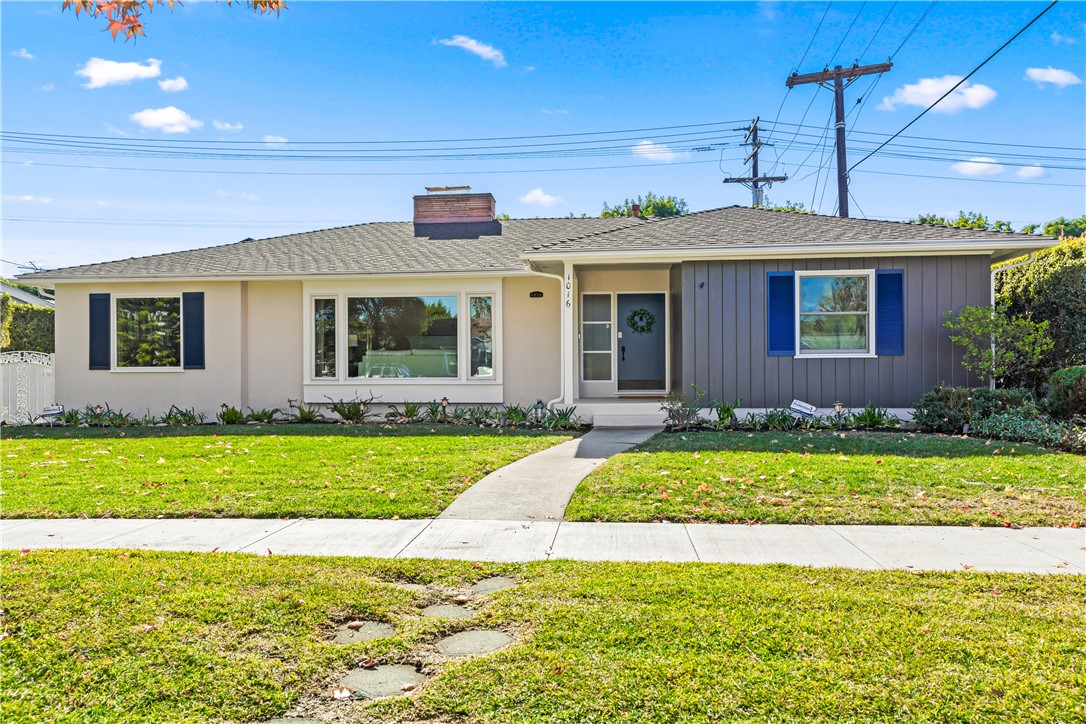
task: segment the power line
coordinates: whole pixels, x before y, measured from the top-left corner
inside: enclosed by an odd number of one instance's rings
[[[826,67],[833,65],[834,62],[838,54],[852,30],[855,24],[866,5],[866,0],[861,5],[841,40],[829,62]]]
[[[880,24],[864,49],[859,56],[859,60],[862,60],[886,23],[898,2],[894,1]]]
[[[893,59],[901,50],[920,26],[923,23],[937,3],[938,2],[932,1],[927,7],[915,23],[906,36],[899,45],[897,49],[891,54],[890,58]]]
[[[1005,48],[1021,35],[1047,12],[1059,2],[1054,0],[1048,6],[1039,13],[1008,40],[991,54],[950,89],[914,118],[899,131],[893,135],[879,146],[849,168],[849,172],[872,156],[888,144],[902,132],[911,126],[982,68]]]

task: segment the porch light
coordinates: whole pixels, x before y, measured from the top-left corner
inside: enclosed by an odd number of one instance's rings
[[[94,410],[97,415],[101,415],[103,411],[103,408],[100,404],[95,406]]]
[[[843,410],[843,403],[839,401],[834,401],[833,406],[834,410],[837,415],[841,414]]]

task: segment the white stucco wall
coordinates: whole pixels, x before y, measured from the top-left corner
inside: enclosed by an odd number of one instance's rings
[[[504,324],[504,394],[506,403],[530,404],[539,399],[549,401],[559,395],[561,369],[560,358],[560,286],[557,280],[539,276],[526,277],[507,277],[503,282]],[[531,291],[543,291],[544,297],[535,299],[530,297]]]
[[[56,401],[68,408],[81,408],[89,404],[107,404],[138,416],[149,412],[158,416],[173,405],[184,408],[195,408],[213,419],[221,404],[241,405],[241,369],[242,349],[241,308],[242,298],[240,282],[157,282],[153,283],[56,284]],[[148,296],[179,295],[184,292],[199,292],[205,293],[205,369],[176,371],[89,370],[89,297],[90,293],[129,294]]]
[[[263,409],[278,408],[286,412],[288,399],[301,399],[303,392],[303,324],[302,281],[258,282],[243,282],[244,313],[246,332],[243,397],[246,408]]]

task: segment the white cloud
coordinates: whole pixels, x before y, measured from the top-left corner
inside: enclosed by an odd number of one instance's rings
[[[449,39],[441,39],[436,42],[446,46],[462,48],[484,60],[492,62],[495,67],[502,68],[508,65],[501,50],[497,49],[490,45],[463,35],[456,35]]]
[[[553,206],[562,200],[558,197],[547,194],[540,188],[536,188],[519,198],[523,203],[539,205],[545,207]]]
[[[940,78],[921,78],[916,84],[907,84],[895,90],[892,96],[884,97],[879,108],[883,110],[895,110],[900,106],[909,106],[928,107],[962,79],[962,76],[947,75]],[[997,92],[990,87],[982,84],[971,84],[966,82],[931,110],[935,112],[956,112],[967,108],[978,109],[988,104],[997,97]]]
[[[49,92],[55,90],[55,85],[51,83],[48,83],[42,86],[41,86],[40,90],[44,92]]]
[[[92,89],[121,84],[128,84],[135,80],[154,78],[161,74],[161,61],[156,59],[148,59],[144,65],[138,62],[119,62],[93,57],[75,74],[89,79],[87,83],[83,84],[84,88]]]
[[[986,157],[972,157],[969,161],[952,164],[951,168],[955,171],[966,176],[976,176],[997,175],[1002,173],[1006,169],[994,159]]]
[[[1065,36],[1055,31],[1050,36],[1051,42],[1056,45],[1064,44],[1073,45],[1078,43],[1078,39],[1073,37]]]
[[[169,106],[164,108],[154,109],[147,109],[131,115],[131,119],[145,128],[159,130],[165,133],[184,133],[203,127],[203,121],[192,118],[189,114],[174,106]]]
[[[1062,89],[1068,86],[1082,84],[1083,80],[1070,71],[1054,68],[1050,66],[1046,68],[1027,68],[1026,73],[1026,79],[1034,81],[1039,85],[1047,83],[1052,84]]]
[[[1016,174],[1019,178],[1028,179],[1035,179],[1040,178],[1046,175],[1046,171],[1045,168],[1038,164],[1035,165],[1023,167],[1018,170]]]
[[[177,92],[187,90],[189,86],[187,81],[184,77],[180,76],[173,79],[166,79],[158,81],[158,84],[161,90],[168,92]]]
[[[665,144],[656,143],[650,140],[643,140],[637,144],[631,149],[634,154],[655,161],[667,163],[675,160],[683,155],[672,150]]]
[[[262,139],[267,146],[275,148],[281,148],[288,142],[287,138],[281,136],[265,135]]]
[[[221,131],[239,131],[243,129],[243,125],[240,123],[232,124],[228,122],[224,122],[217,120],[213,120],[212,124],[215,129]]]
[[[28,50],[24,48],[20,48],[10,53],[10,56],[26,60],[32,60],[36,57],[28,51]]]
[[[236,197],[248,201],[258,201],[259,197],[253,193],[245,192],[236,192],[238,193],[230,192],[222,189],[216,190],[216,196],[223,198],[229,198]]]
[[[48,204],[52,202],[52,198],[48,197],[41,197],[30,195],[5,195],[1,198],[6,202],[31,203]]]
[[[571,113],[565,109],[554,109],[542,108],[541,111],[542,113],[550,115],[558,115],[567,116]]]

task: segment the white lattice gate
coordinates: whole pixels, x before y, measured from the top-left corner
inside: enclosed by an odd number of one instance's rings
[[[55,405],[54,355],[48,353],[15,351],[0,353],[0,415],[7,424],[30,424],[39,418],[46,407]]]

